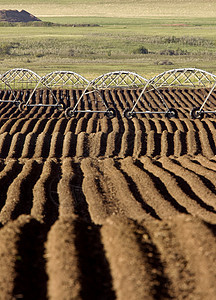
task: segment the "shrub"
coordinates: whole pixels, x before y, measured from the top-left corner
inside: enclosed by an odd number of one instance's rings
[[[170,55],[168,56],[177,55],[188,55],[188,51],[187,50],[183,50],[178,48],[177,50],[169,49],[165,49],[159,52],[161,53],[158,54],[163,55]]]
[[[3,43],[1,44],[0,45],[0,55],[9,55],[11,54],[11,50],[18,47],[19,45],[19,43]]]
[[[166,60],[162,61],[158,61],[154,63],[157,65],[173,65],[173,62]]]
[[[11,48],[10,44],[4,44],[0,45],[0,54],[5,55],[9,55],[10,53]]]
[[[141,46],[139,47],[132,52],[135,54],[148,54],[149,53],[148,49],[143,46]]]

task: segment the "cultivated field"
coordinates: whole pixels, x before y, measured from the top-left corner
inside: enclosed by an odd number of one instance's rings
[[[34,107],[21,112],[13,103],[0,103],[0,299],[72,300],[109,300],[176,299],[207,300],[216,298],[216,123],[215,114],[206,114],[203,120],[189,118],[192,107],[200,107],[210,89],[165,88],[160,90],[168,106],[178,110],[178,118],[167,119],[163,114],[138,115],[130,120],[121,117],[126,106],[131,108],[142,90],[118,89],[106,90],[103,94],[110,107],[115,108],[117,116],[110,120],[102,113],[78,113],[76,118],[66,119],[64,112],[50,107]],[[42,75],[55,70],[67,70],[81,74],[90,80],[105,73],[118,70],[128,70],[149,78],[166,70],[177,68],[199,68],[216,74],[216,43],[215,32],[216,2],[212,0],[151,1],[143,0],[120,1],[108,0],[101,1],[93,0],[41,0],[33,1],[1,0],[0,9],[24,9],[42,19],[42,24],[0,24],[0,58],[1,74],[12,68],[30,69]],[[147,93],[144,101],[139,102],[135,110],[164,111],[163,105],[157,94],[152,91]],[[82,90],[59,90],[54,93],[67,106],[74,106],[81,94]],[[88,93],[79,104],[81,109],[104,109],[101,103]],[[31,103],[51,103],[53,99],[47,90],[38,91]],[[216,94],[214,90],[205,108],[215,110]],[[19,100],[27,101],[26,91],[14,90]],[[9,91],[0,91],[0,100],[13,99]]]
[[[1,299],[189,299],[214,299],[216,292],[215,282],[216,276],[216,254],[215,250],[216,220],[216,121],[213,115],[207,115],[202,121],[189,119],[189,113],[192,107],[200,105],[208,90],[173,89],[161,91],[169,105],[176,108],[179,114],[179,119],[167,119],[161,115],[146,115],[128,120],[122,117],[123,107],[131,106],[140,91],[115,89],[103,92],[106,99],[117,111],[117,117],[109,120],[102,114],[79,113],[75,119],[66,119],[64,113],[50,108],[35,107],[22,113],[11,103],[0,105],[0,223],[0,281]],[[150,92],[146,101],[139,104],[139,109],[161,110],[161,104],[156,94]],[[57,91],[57,96],[67,104],[73,106],[82,91]],[[84,108],[98,108],[90,93],[80,105]],[[44,103],[48,103],[50,95],[45,89],[33,99],[37,103],[41,98]],[[216,99],[216,93],[212,93],[209,108]],[[10,95],[1,93],[1,98],[7,99]]]

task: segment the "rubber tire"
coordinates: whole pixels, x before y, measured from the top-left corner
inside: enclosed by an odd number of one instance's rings
[[[65,114],[66,118],[71,118],[76,117],[77,113],[77,112],[72,109],[74,108],[69,107],[65,110]]]
[[[109,119],[111,119],[115,117],[116,116],[116,112],[114,108],[108,108],[106,112],[105,111],[105,116]]]
[[[64,111],[65,109],[65,104],[63,103],[58,103],[57,106],[57,110],[60,111]]]
[[[128,120],[133,118],[135,116],[133,115],[135,114],[131,113],[131,109],[130,108],[126,108],[123,112],[123,116],[128,119]]]
[[[174,108],[169,108],[168,112],[165,114],[165,117],[169,118],[167,119],[174,118],[178,118],[178,113],[176,109]]]
[[[21,102],[18,106],[18,109],[22,112],[28,109],[27,108],[27,107],[25,102]]]
[[[200,120],[203,119],[204,115],[204,112],[199,110],[201,109],[197,107],[195,107],[191,110],[190,115],[192,119],[198,119]],[[201,111],[198,113],[196,112]]]

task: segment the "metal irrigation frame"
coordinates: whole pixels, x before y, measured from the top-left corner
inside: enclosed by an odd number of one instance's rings
[[[0,80],[3,84],[5,84],[11,92],[14,98],[15,99],[9,100],[4,100],[0,99],[0,103],[10,102],[14,103],[18,105],[22,103],[22,100],[17,99],[17,95],[14,94],[15,86],[17,83],[19,88],[25,86],[24,90],[29,90],[28,85],[30,85],[31,90],[41,79],[41,77],[36,73],[31,70],[27,69],[19,68],[15,68],[5,72],[5,73],[1,75]]]
[[[177,68],[179,69],[174,69],[162,72],[161,74],[155,76],[151,79],[147,83],[139,96],[133,107],[129,113],[132,115],[138,113],[149,113],[148,111],[142,112],[135,112],[134,110],[140,100],[142,96],[146,91],[148,92],[147,88],[150,86],[159,92],[159,88],[166,87],[177,87],[181,86],[194,87],[206,87],[212,86],[212,87],[200,108],[193,108],[191,111],[191,118],[202,118],[204,113],[212,112],[216,112],[216,111],[203,111],[203,108],[210,96],[216,85],[216,76],[206,71],[200,69],[194,68]],[[163,112],[169,117],[176,116],[177,111],[172,108],[169,109],[165,101],[163,100],[164,104],[167,109],[167,112]],[[150,112],[153,113],[160,113],[158,112]]]
[[[88,80],[79,74],[71,71],[54,71],[43,76],[40,81],[35,87],[26,103],[24,104],[22,108],[24,109],[28,107],[55,107],[59,109],[60,110],[64,110],[65,106],[63,102],[59,101],[53,91],[53,88],[62,88],[66,86],[72,89],[73,88],[82,88],[88,84],[89,82]],[[30,102],[34,93],[40,87],[38,86],[44,87],[50,90],[52,96],[56,103],[52,104],[43,104],[45,103],[31,104]]]
[[[116,71],[103,74],[89,82],[89,83],[84,90],[74,107],[70,107],[66,109],[65,113],[66,117],[75,117],[78,112],[82,112],[87,113],[85,112],[96,113],[103,113],[109,118],[113,118],[116,114],[115,109],[110,107],[107,102],[103,97],[101,91],[105,89],[124,88],[137,88],[145,85],[148,80],[141,76],[133,72],[127,71]],[[91,93],[96,93],[98,94],[106,110],[77,110],[78,105],[84,96]]]

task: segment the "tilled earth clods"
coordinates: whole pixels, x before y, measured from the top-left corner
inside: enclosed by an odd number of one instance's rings
[[[118,299],[122,300],[159,299],[214,299],[216,294],[216,144],[216,120],[213,114],[206,114],[203,120],[192,120],[189,115],[192,108],[201,105],[207,90],[172,89],[162,91],[168,105],[177,109],[179,118],[168,119],[162,114],[138,115],[130,120],[122,117],[123,109],[132,106],[140,91],[115,89],[105,91],[104,95],[111,106],[116,109],[117,116],[110,120],[102,113],[78,113],[76,118],[66,119],[64,113],[49,107],[36,107],[20,112],[13,103],[1,103],[0,112],[0,299]],[[137,109],[157,111],[164,109],[160,100],[156,94],[150,92],[144,101],[139,102]],[[78,91],[61,92],[61,97],[67,105],[73,105],[82,91]],[[80,105],[85,109],[96,109],[102,105],[93,99],[90,93]],[[48,103],[50,95],[47,91],[43,91],[33,101]],[[213,105],[215,94],[213,93],[210,100],[209,106]]]

